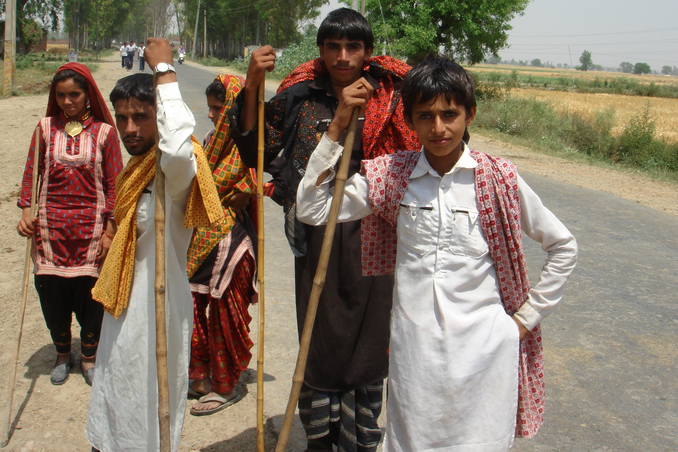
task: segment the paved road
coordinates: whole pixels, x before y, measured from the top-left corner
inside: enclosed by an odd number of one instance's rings
[[[611,195],[557,182],[528,174],[522,175],[542,198],[543,202],[567,225],[577,238],[580,246],[579,264],[567,287],[564,300],[554,314],[543,323],[546,358],[547,395],[546,422],[536,439],[516,441],[515,451],[661,451],[678,450],[678,263],[678,219]],[[282,235],[281,209],[267,203],[266,277],[267,313],[267,404],[266,413],[277,429],[289,389],[295,356],[296,331],[294,325],[292,257]],[[215,76],[210,72],[185,65],[177,69],[184,98],[194,112],[198,121],[196,136],[202,136],[211,126],[206,116],[204,89]],[[527,238],[526,246],[531,276],[538,275],[544,258],[540,248]],[[302,449],[303,435],[297,424],[293,437],[294,450]]]

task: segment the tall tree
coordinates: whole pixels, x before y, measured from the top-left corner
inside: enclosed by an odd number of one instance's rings
[[[651,73],[651,69],[649,65],[649,64],[641,62],[635,64],[634,68],[633,73],[638,75],[645,74],[649,74]]]
[[[17,36],[24,45],[32,44],[37,30],[35,20],[39,20],[43,25],[45,34],[48,29],[55,31],[59,28],[59,19],[63,9],[62,0],[44,0],[40,1],[30,0],[16,0],[16,28]],[[6,4],[6,0],[0,0],[0,9],[4,15]],[[29,50],[24,47],[24,51]]]
[[[482,62],[486,57],[492,55],[497,56],[499,50],[506,46],[511,19],[522,14],[530,0],[367,0],[366,13],[377,38],[375,44],[376,50],[407,57],[414,61],[420,60],[428,53],[436,53],[440,50],[449,56],[472,63]]]
[[[629,62],[623,62],[621,63],[620,64],[620,68],[621,72],[626,73],[632,73],[633,71],[633,64]]]
[[[581,65],[578,69],[583,70],[581,71],[586,71],[593,65],[591,52],[584,50],[579,60],[581,64]]]

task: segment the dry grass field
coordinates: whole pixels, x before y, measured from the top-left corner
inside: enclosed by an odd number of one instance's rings
[[[649,105],[651,114],[656,126],[657,136],[669,141],[678,143],[678,99],[674,99],[594,93],[575,93],[571,92],[531,89],[515,89],[510,92],[514,95],[534,98],[551,102],[555,107],[562,110],[575,111],[593,116],[597,112],[603,111],[609,108],[614,108],[617,124],[612,133],[621,133],[631,118],[640,114]]]
[[[643,84],[649,84],[653,82],[658,85],[674,85],[678,86],[678,77],[673,76],[655,75],[650,74],[638,75],[618,72],[598,71],[578,71],[571,69],[547,68],[524,66],[498,65],[477,65],[466,68],[474,72],[500,72],[511,73],[514,69],[521,76],[547,77],[557,79],[563,77],[571,80],[574,76],[575,81],[582,80],[608,79],[621,77],[632,78]]]

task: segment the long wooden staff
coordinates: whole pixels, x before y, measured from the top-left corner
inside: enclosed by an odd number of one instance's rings
[[[10,439],[11,421],[11,409],[13,404],[14,390],[16,383],[16,376],[19,363],[19,356],[27,298],[30,277],[33,236],[27,238],[21,306],[20,307],[19,328],[15,342],[16,346],[14,350],[12,361],[14,365],[10,367],[10,375],[8,380],[6,414],[6,435],[1,447],[6,447]],[[36,128],[34,135],[34,153],[32,179],[31,199],[30,210],[30,219],[35,218],[37,211],[37,195],[39,171],[40,143],[40,128]]]
[[[161,152],[159,147],[160,141],[156,124],[155,170],[155,288],[156,359],[157,363],[158,393],[158,409],[160,444],[160,452],[171,452],[170,417],[169,394],[167,362],[167,340],[165,306],[166,285],[165,264],[165,179],[161,166]],[[157,78],[154,78],[156,109],[158,102]]]
[[[355,107],[353,112],[344,145],[344,149],[336,176],[334,193],[317,268],[313,283],[305,318],[298,357],[293,378],[293,383],[282,427],[276,448],[276,452],[285,452],[288,441],[296,408],[304,378],[311,336],[316,315],[320,295],[323,289],[339,211],[348,174],[352,150],[354,142],[359,112],[359,108]]]
[[[264,118],[265,78],[259,87],[258,94],[258,145],[257,168],[257,230],[258,238],[257,271],[259,285],[258,312],[259,316],[258,337],[257,378],[257,452],[264,452],[264,337],[265,315],[264,270],[264,206],[263,183],[264,149]]]

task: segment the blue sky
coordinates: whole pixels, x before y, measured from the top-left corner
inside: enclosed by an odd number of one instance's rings
[[[498,52],[504,60],[530,60],[538,58],[543,62],[570,64],[570,52],[573,65],[579,65],[579,58],[584,50],[591,51],[593,63],[608,67],[618,67],[622,61],[648,63],[652,69],[659,71],[663,65],[678,66],[678,0],[570,0],[566,1],[550,0],[532,0],[523,15],[510,22],[513,28],[509,33],[509,47]],[[321,20],[328,12],[341,6],[338,0],[332,0],[321,11]]]

